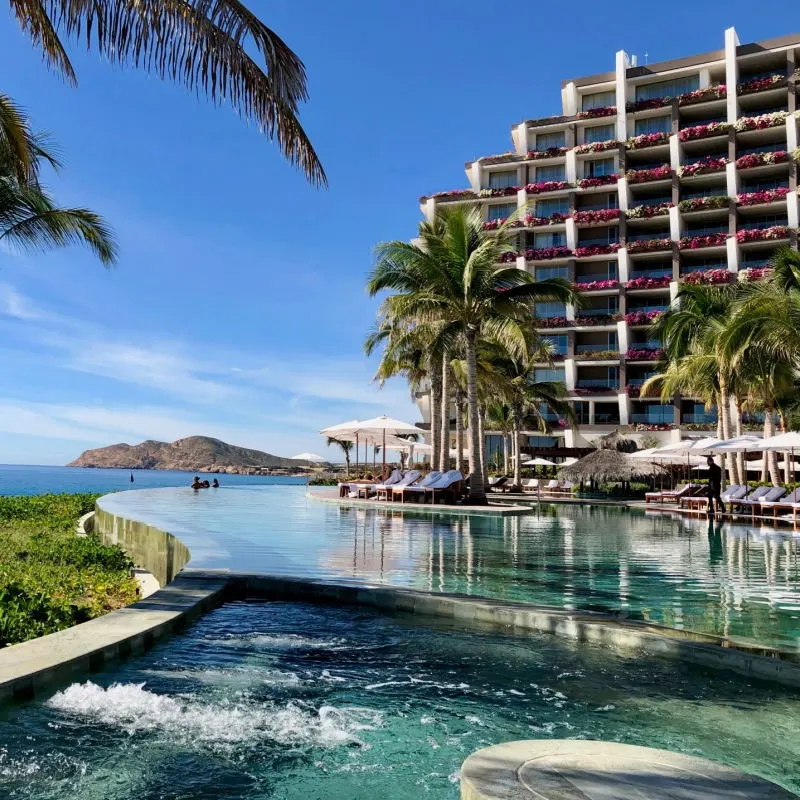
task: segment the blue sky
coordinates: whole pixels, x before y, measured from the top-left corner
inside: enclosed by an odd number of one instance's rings
[[[625,19],[613,4],[572,2],[566,20],[560,7],[498,7],[469,0],[405,1],[400,4],[311,0],[302,4],[251,2],[250,7],[285,38],[306,63],[312,97],[301,118],[328,171],[330,190],[313,190],[251,126],[174,86],[136,72],[116,70],[73,45],[70,50],[80,81],[74,90],[48,72],[9,16],[0,21],[0,89],[25,106],[38,127],[55,135],[67,168],[47,181],[62,204],[85,205],[102,213],[115,228],[122,248],[119,267],[108,272],[78,247],[36,256],[0,252],[0,463],[64,463],[89,446],[206,434],[287,456],[303,450],[328,453],[316,430],[327,424],[386,413],[410,420],[419,418],[400,380],[380,389],[369,381],[375,367],[361,355],[361,343],[377,308],[362,290],[376,241],[412,237],[419,219],[418,195],[466,185],[464,161],[509,149],[511,123],[559,112],[561,79],[614,69],[614,54],[620,47],[655,61],[723,47],[723,29],[734,24],[743,43],[798,31],[800,20],[787,19],[785,2],[747,3],[736,0],[640,5]]]

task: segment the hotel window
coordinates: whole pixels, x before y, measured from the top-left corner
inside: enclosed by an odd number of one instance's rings
[[[606,124],[604,125],[592,126],[584,129],[584,143],[602,142],[614,139],[616,134],[615,124]]]
[[[699,89],[699,75],[694,75],[681,78],[641,85],[636,87],[635,100],[642,100],[655,99],[667,97],[674,97]]]
[[[489,172],[488,187],[493,189],[514,187],[518,185],[518,175],[516,170],[505,170],[507,171]]]
[[[588,161],[586,161],[585,172],[586,177],[598,177],[611,175],[615,173],[615,159],[613,157]]]
[[[667,133],[671,132],[671,116],[662,116],[653,118],[637,119],[635,122],[635,135],[662,133]]]
[[[566,232],[548,232],[546,233],[536,233],[534,237],[534,249],[542,249],[554,247],[562,247],[566,246]]]
[[[535,208],[535,215],[541,217],[549,217],[555,214],[569,214],[569,202],[567,198],[559,198],[537,201]]]
[[[542,302],[535,304],[534,312],[534,316],[539,318],[566,317],[566,308],[563,303],[555,302]]]
[[[540,281],[557,278],[567,280],[569,277],[569,268],[566,266],[550,266],[546,267],[542,266],[536,266],[535,273],[536,280]]]
[[[566,142],[564,130],[558,132],[539,134],[536,135],[536,150],[546,150],[552,148],[556,148],[565,147]]]
[[[555,355],[566,355],[568,348],[568,337],[565,335],[547,335],[542,337],[542,341],[550,345],[552,349],[552,353]]]
[[[581,99],[581,109],[585,111],[593,109],[614,106],[616,105],[616,93],[614,89],[607,91],[583,95]]]
[[[537,382],[556,382],[565,383],[565,370],[556,368],[534,368],[534,380]]]
[[[518,210],[516,203],[504,203],[500,204],[489,205],[487,208],[487,219],[491,221],[505,219]]]
[[[566,179],[565,166],[563,165],[541,166],[536,168],[536,182],[539,183],[553,181],[562,181]]]

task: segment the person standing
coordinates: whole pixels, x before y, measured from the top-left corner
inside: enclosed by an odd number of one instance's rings
[[[721,493],[722,471],[720,467],[716,464],[712,456],[707,456],[708,472],[708,511],[710,515],[714,516],[714,499],[717,503],[717,508],[720,513],[725,513],[725,507],[720,495]]]

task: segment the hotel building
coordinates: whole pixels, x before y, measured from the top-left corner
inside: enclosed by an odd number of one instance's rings
[[[653,317],[671,305],[682,283],[756,280],[778,245],[797,246],[798,210],[797,172],[798,124],[796,85],[800,71],[800,34],[741,46],[733,27],[724,32],[724,48],[711,52],[644,66],[624,51],[617,52],[614,71],[563,81],[560,115],[523,121],[511,127],[512,151],[466,163],[469,188],[421,197],[421,213],[430,220],[442,205],[479,202],[489,230],[520,208],[515,261],[538,279],[560,277],[575,283],[584,293],[585,305],[580,309],[551,303],[536,306],[537,328],[556,347],[557,363],[537,369],[538,379],[564,381],[579,422],[577,433],[560,427],[564,423],[554,418],[552,436],[531,431],[528,451],[587,447],[595,437],[618,428],[664,441],[679,437],[682,430],[716,430],[716,416],[695,399],[676,397],[670,404],[638,396],[642,383],[653,374],[661,346],[648,332]],[[427,395],[418,399],[426,422],[429,418]],[[487,452],[494,453],[499,443],[490,436]]]

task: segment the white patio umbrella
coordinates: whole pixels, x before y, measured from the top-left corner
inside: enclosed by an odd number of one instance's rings
[[[359,452],[359,427],[360,423],[358,419],[354,419],[349,421],[337,424],[320,430],[320,434],[330,438],[347,441],[354,439],[356,447],[355,472],[358,476]]]
[[[795,482],[796,477],[795,473],[794,450],[800,450],[800,432],[791,431],[762,440],[761,451],[786,451],[790,452],[790,456],[792,468],[792,482]]]
[[[370,436],[381,437],[382,443],[382,475],[385,471],[386,435],[421,434],[421,429],[415,425],[407,423],[384,415],[357,423],[360,431]]]
[[[546,459],[540,457],[536,457],[528,461],[522,463],[523,466],[555,466],[555,462],[550,461]]]
[[[308,452],[303,452],[292,457],[293,460],[302,460],[310,462],[322,462],[326,461],[326,458],[316,454]]]
[[[726,440],[720,441],[707,447],[704,452],[708,455],[731,453],[744,453],[761,450],[763,441],[760,437],[750,435],[746,435]],[[745,485],[747,489],[748,483],[747,475],[745,471]]]

